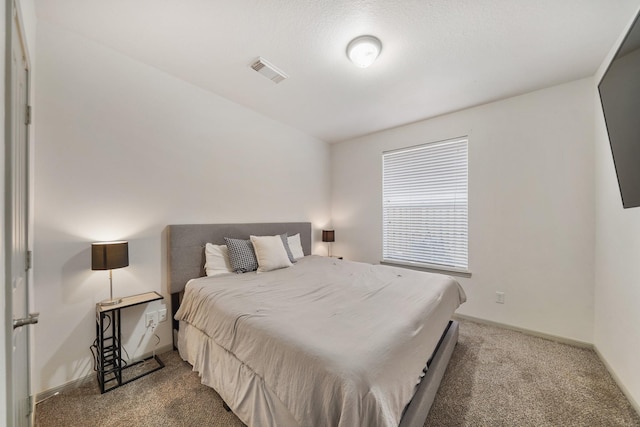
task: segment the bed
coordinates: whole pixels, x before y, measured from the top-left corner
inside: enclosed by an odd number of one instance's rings
[[[423,426],[458,336],[458,324],[450,320],[452,313],[466,298],[458,283],[447,276],[415,272],[410,270],[311,256],[311,223],[250,224],[171,225],[167,227],[169,280],[174,318],[174,341],[182,357],[200,374],[202,383],[214,388],[239,418],[250,426],[353,426],[357,425],[402,426]],[[204,244],[210,243],[224,244],[223,237],[247,238],[251,235],[274,235],[283,233],[300,235],[304,256],[292,267],[264,273],[231,274],[204,278]]]

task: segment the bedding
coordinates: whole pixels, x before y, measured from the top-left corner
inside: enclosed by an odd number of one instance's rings
[[[288,237],[289,236],[285,233],[286,234],[280,234],[280,237],[285,248],[285,250],[289,259],[289,260],[292,264],[297,262],[291,251],[289,244]]]
[[[258,264],[257,272],[266,272],[282,268],[289,267],[293,265],[286,250],[283,242],[283,238],[281,235],[271,236],[255,236],[251,235],[250,239],[254,249]]]
[[[301,234],[297,233],[292,236],[288,236],[287,240],[291,251],[293,256],[296,260],[304,257],[303,249],[302,247],[300,235]]]
[[[205,271],[207,276],[213,276],[233,272],[229,259],[227,245],[215,245],[208,242],[205,246]]]
[[[253,246],[250,240],[228,238],[224,238],[228,250],[228,254],[232,270],[237,273],[244,273],[254,271],[256,271],[258,267],[258,263]]]
[[[264,426],[397,426],[422,374],[427,359],[433,352],[453,312],[467,299],[460,285],[451,277],[386,266],[372,265],[308,255],[291,267],[262,274],[250,273],[194,279],[187,284],[183,301],[175,317],[180,323],[178,346],[181,355],[201,374],[203,383],[214,387],[241,420],[249,425]]]

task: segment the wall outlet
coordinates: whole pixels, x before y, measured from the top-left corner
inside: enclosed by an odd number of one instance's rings
[[[158,311],[159,322],[163,322],[167,320],[167,309],[165,308],[163,308]]]
[[[504,304],[505,302],[505,293],[503,292],[498,292],[500,291],[496,292],[496,303]]]
[[[157,326],[158,322],[158,313],[159,312],[155,311],[153,312],[149,312],[145,313],[145,326],[148,327],[152,327]]]

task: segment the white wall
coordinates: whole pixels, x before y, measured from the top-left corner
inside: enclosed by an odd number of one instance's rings
[[[332,219],[336,234],[335,253],[354,260],[378,263],[382,254],[381,157],[383,151],[467,135],[469,139],[469,262],[472,278],[460,278],[469,300],[457,312],[467,315],[585,342],[592,342],[593,317],[594,211],[593,88],[592,79],[584,79],[562,85],[359,138],[332,146]],[[505,291],[505,305],[495,303],[495,291]]]
[[[94,304],[108,296],[108,273],[90,270],[90,242],[101,240],[125,239],[129,240],[130,267],[113,271],[115,295],[129,295],[155,290],[167,295],[162,234],[166,224],[185,223],[311,221],[319,230],[329,219],[329,145],[79,36],[40,21],[37,34],[37,98],[38,136],[36,152],[35,284],[37,309],[42,313],[36,343],[38,379],[36,392],[46,390],[91,373],[89,346],[95,338]],[[127,324],[124,343],[131,357],[152,349],[155,339],[144,333],[142,308],[122,312]],[[171,345],[170,321],[160,327],[161,346]]]
[[[594,98],[595,110],[595,151],[596,244],[594,334],[594,344],[623,389],[638,411],[640,411],[640,373],[637,362],[640,351],[640,267],[639,257],[640,251],[640,208],[624,209],[623,208],[599,96],[596,91]],[[626,29],[601,66],[594,81],[594,87],[598,83],[626,33]]]

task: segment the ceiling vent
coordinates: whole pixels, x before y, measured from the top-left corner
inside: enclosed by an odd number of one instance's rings
[[[250,67],[275,83],[279,83],[289,77],[285,73],[281,71],[267,61],[260,57]]]

